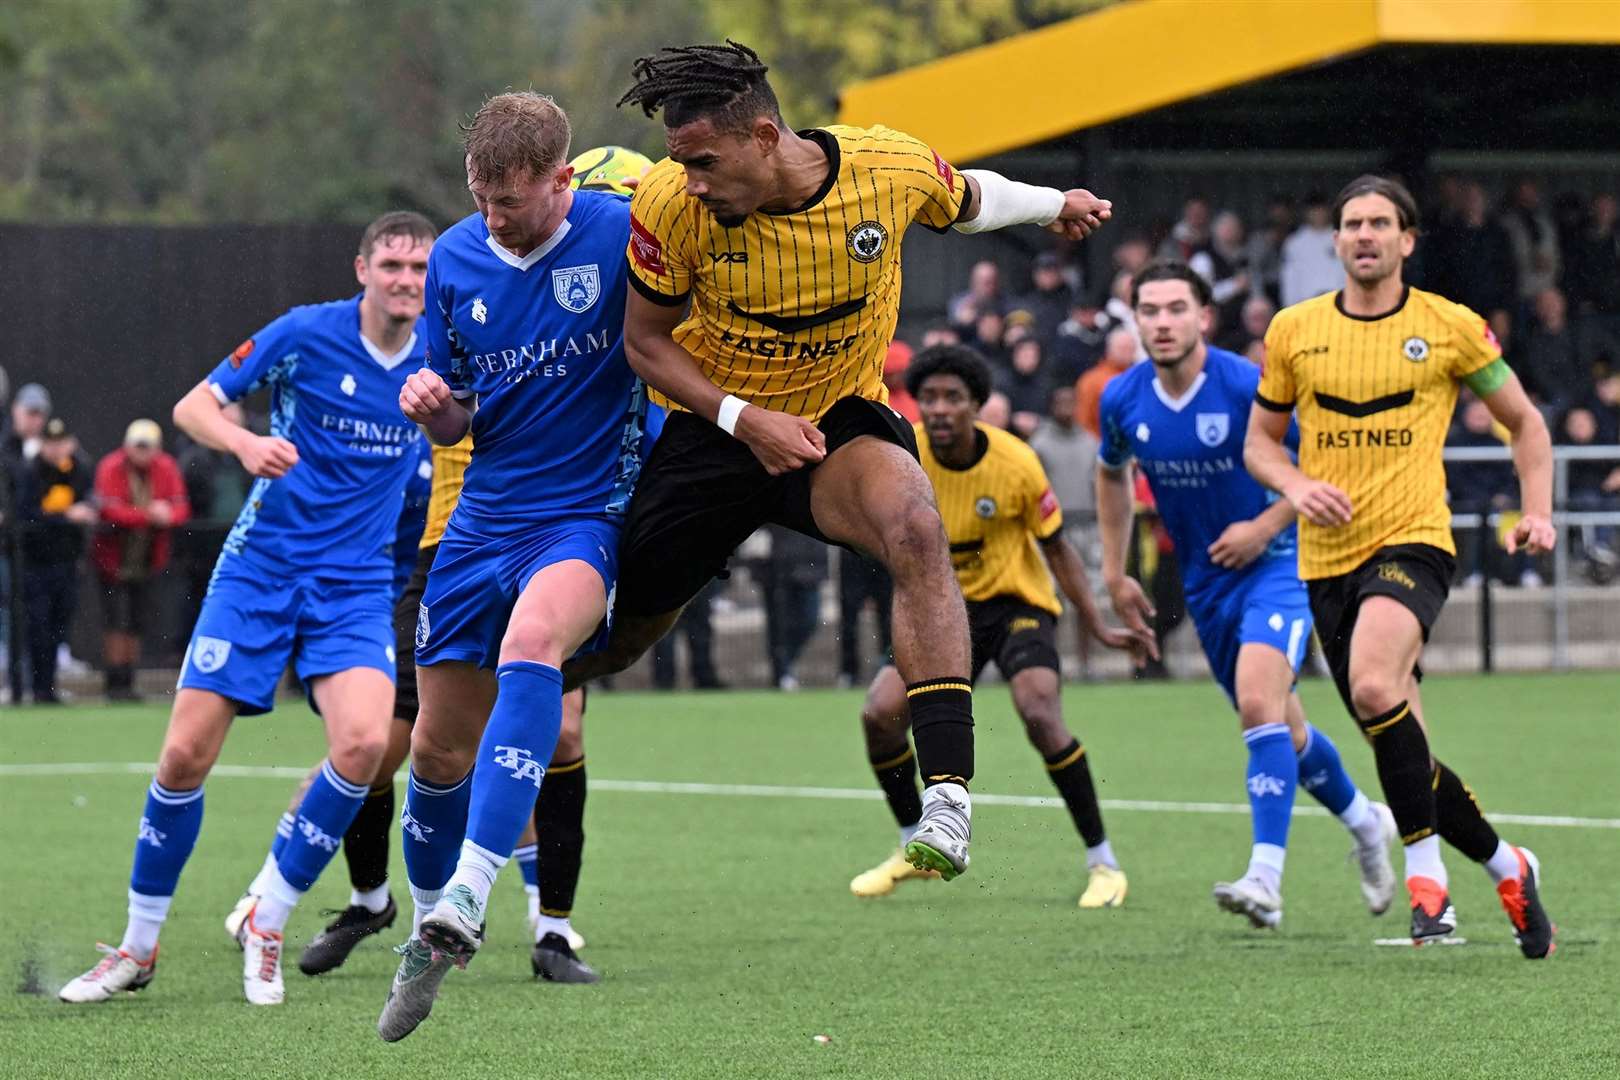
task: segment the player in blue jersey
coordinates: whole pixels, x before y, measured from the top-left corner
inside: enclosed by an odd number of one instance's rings
[[[1247,871],[1239,880],[1214,886],[1219,906],[1247,917],[1255,927],[1276,927],[1281,919],[1281,877],[1296,786],[1302,786],[1343,822],[1354,837],[1363,895],[1373,915],[1388,910],[1397,884],[1387,849],[1395,831],[1388,807],[1370,801],[1350,779],[1331,740],[1308,723],[1293,685],[1310,636],[1312,620],[1306,589],[1298,577],[1293,508],[1254,482],[1242,465],[1245,422],[1261,371],[1243,357],[1205,345],[1212,296],[1205,280],[1179,262],[1156,262],[1142,269],[1133,284],[1133,307],[1150,363],[1136,365],[1110,382],[1101,398],[1102,443],[1097,476],[1098,511],[1104,550],[1104,577],[1117,613],[1132,629],[1145,629],[1154,612],[1141,587],[1123,571],[1132,515],[1127,466],[1134,459],[1153,489],[1157,510],[1177,549],[1188,607],[1213,673],[1238,712],[1248,755],[1247,781],[1254,842]]]
[[[255,1005],[282,1001],[281,932],[293,907],[330,860],[367,791],[384,753],[393,701],[392,542],[420,434],[400,412],[398,397],[407,375],[423,363],[425,342],[418,328],[434,227],[418,214],[390,213],[370,223],[354,265],[364,292],[352,299],[292,309],[242,343],[174,407],[175,423],[205,447],[232,451],[257,479],[221,553],[183,664],[171,718],[138,830],[129,893],[129,920],[121,945],[59,992],[64,1002],[96,1002],[149,985],[154,975],[159,933],[201,825],[204,783],[235,716],[269,712],[278,680],[291,661],[325,723],[330,754],[297,809],[292,837],[282,848],[265,892],[243,921],[244,995]],[[271,390],[272,434],[260,437],[227,419],[222,408],[263,387]]]
[[[465,130],[467,180],[477,211],[448,230],[435,248],[426,284],[429,368],[411,376],[401,393],[400,406],[438,445],[454,445],[470,430],[474,447],[460,496],[427,579],[417,629],[418,712],[402,826],[416,921],[377,1028],[386,1041],[404,1038],[427,1016],[449,966],[464,965],[479,947],[489,891],[528,821],[559,735],[563,704],[561,663],[603,637],[615,583],[620,528],[645,447],[646,393],[625,359],[623,341],[629,206],[624,197],[570,187],[568,119],[551,98],[525,91],[487,100]]]

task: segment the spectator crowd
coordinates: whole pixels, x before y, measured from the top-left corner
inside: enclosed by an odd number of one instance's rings
[[[1277,309],[1343,286],[1344,272],[1334,251],[1330,201],[1313,192],[1300,199],[1274,197],[1255,221],[1194,195],[1175,219],[1147,232],[1102,233],[1096,242],[1112,244],[1106,274],[1088,281],[1070,250],[1044,250],[1016,273],[988,260],[975,263],[941,320],[892,345],[883,372],[895,408],[914,422],[919,414],[903,383],[914,350],[941,343],[970,343],[992,363],[997,385],[980,418],[1028,440],[1045,466],[1079,548],[1095,566],[1093,471],[1099,442],[1098,406],[1105,385],[1144,357],[1129,302],[1133,274],[1156,255],[1182,259],[1209,282],[1215,300],[1211,342],[1262,363],[1266,330]],[[100,602],[100,655],[110,699],[133,699],[142,640],[163,642],[166,655],[148,658],[171,665],[191,632],[221,541],[248,493],[248,478],[234,456],[179,439],[172,456],[156,420],[128,422],[119,447],[92,464],[81,450],[71,418],[55,415],[47,387],[29,382],[11,395],[0,369],[0,401],[10,400],[0,433],[0,624],[5,697],[46,703],[58,700],[57,671],[82,668],[68,647],[80,595],[91,590]],[[1620,204],[1613,193],[1546,197],[1537,179],[1520,179],[1496,201],[1476,179],[1443,176],[1428,194],[1420,243],[1406,270],[1409,282],[1464,303],[1485,317],[1560,445],[1616,448],[1620,440]],[[863,683],[888,648],[888,582],[871,563],[779,529],[751,540],[737,560],[760,588],[772,682],[786,690],[799,686],[798,662],[820,628],[823,593],[838,603],[840,683]],[[1454,511],[1488,516],[1488,528],[1459,531],[1459,579],[1537,586],[1548,571],[1503,551],[1491,528],[1510,528],[1518,491],[1510,463],[1451,464],[1448,477]],[[677,683],[677,654],[684,651],[693,686],[724,686],[713,657],[713,616],[734,610],[723,580],[704,592],[654,658],[657,685]],[[1176,622],[1174,553],[1152,518],[1151,492],[1141,484],[1136,568],[1155,577],[1163,631]],[[1582,460],[1569,464],[1567,510],[1620,512],[1620,460]],[[1599,523],[1573,530],[1576,565],[1594,583],[1620,577],[1620,530]],[[1505,437],[1482,404],[1463,391],[1449,443],[1461,447],[1503,446]]]

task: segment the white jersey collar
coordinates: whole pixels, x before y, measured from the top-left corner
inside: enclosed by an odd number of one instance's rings
[[[558,245],[571,229],[571,222],[565,217],[551,236],[541,245],[526,255],[520,258],[494,240],[486,231],[485,241],[490,251],[506,264],[520,271],[526,271],[550,253]]]

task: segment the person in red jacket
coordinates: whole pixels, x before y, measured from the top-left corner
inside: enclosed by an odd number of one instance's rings
[[[133,669],[138,658],[144,613],[148,610],[147,586],[168,562],[171,530],[189,519],[190,509],[181,472],[174,458],[161,450],[161,429],[155,421],[139,418],[128,425],[122,447],[103,458],[97,466],[93,489],[99,504],[100,527],[94,539],[92,557],[102,584],[105,662],[108,700],[137,700],[133,685]]]

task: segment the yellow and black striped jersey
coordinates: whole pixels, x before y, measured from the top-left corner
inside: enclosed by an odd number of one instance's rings
[[[1037,544],[1054,536],[1062,528],[1062,514],[1054,492],[1035,452],[1019,439],[1005,431],[978,423],[979,452],[972,465],[959,469],[941,464],[934,456],[921,424],[915,426],[921,463],[933,485],[949,543],[953,566],[966,600],[979,601],[1014,595],[1031,605],[1058,615],[1062,610],[1049,568]]]
[[[828,178],[806,204],[791,211],[757,211],[736,228],[724,228],[701,202],[685,192],[685,168],[666,158],[644,176],[633,196],[629,259],[631,284],[647,299],[671,306],[691,300],[689,314],[674,331],[674,340],[694,356],[707,377],[723,390],[762,407],[816,420],[841,397],[856,396],[887,402],[881,367],[896,326],[901,287],[901,237],[914,221],[941,232],[958,219],[967,198],[966,180],[921,141],[891,129],[837,126],[800,133],[821,145],[829,160]]]
[[[449,447],[435,445],[432,449],[433,477],[426,524],[419,546],[425,548],[438,544],[442,539],[449,519],[457,504],[462,488],[464,475],[472,456],[472,439],[470,433],[458,443]]]
[[[1379,317],[1346,315],[1337,292],[1292,305],[1277,314],[1265,337],[1265,361],[1257,396],[1258,404],[1279,411],[1296,410],[1300,433],[1300,468],[1307,476],[1334,484],[1350,498],[1353,520],[1344,527],[1323,527],[1299,520],[1299,574],[1306,580],[1345,574],[1362,564],[1381,546],[1408,543],[1427,544],[1454,553],[1441,452],[1458,397],[1458,382],[1500,360],[1501,350],[1484,319],[1466,307],[1429,292],[1408,287],[1395,311]]]

